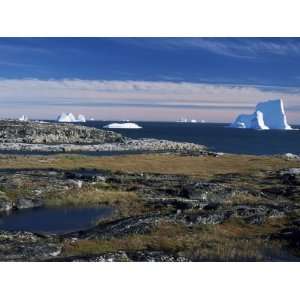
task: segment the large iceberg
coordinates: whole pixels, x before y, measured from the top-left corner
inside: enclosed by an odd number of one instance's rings
[[[77,120],[75,117],[72,113],[62,113],[62,114],[58,116],[57,121],[60,122],[86,122],[85,116],[81,114],[79,114]]]
[[[142,127],[135,123],[113,123],[103,126],[103,128],[116,129],[138,129],[142,128]]]
[[[288,130],[293,128],[287,123],[287,119],[285,113],[283,102],[280,98],[276,100],[271,100],[259,103],[256,105],[255,112],[252,114],[247,115],[243,114],[238,116],[234,122],[229,127],[238,128],[247,128],[264,130],[269,129],[281,129]]]

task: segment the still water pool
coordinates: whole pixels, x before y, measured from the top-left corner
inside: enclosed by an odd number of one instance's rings
[[[10,213],[0,215],[0,230],[15,230],[28,231],[42,233],[65,233],[80,230],[87,229],[95,224],[95,222],[111,215],[113,211],[113,209],[109,207],[72,207],[56,208],[42,207],[40,208],[26,209],[14,211]]]

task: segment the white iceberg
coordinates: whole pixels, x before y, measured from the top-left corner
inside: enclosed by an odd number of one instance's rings
[[[86,122],[86,119],[84,115],[80,114],[79,113],[77,120],[77,122]]]
[[[60,122],[86,122],[85,116],[81,114],[79,114],[77,120],[75,117],[72,113],[62,113],[62,114],[58,116],[57,121]]]
[[[25,122],[29,120],[27,116],[23,115],[17,120],[21,121],[25,121]]]
[[[293,128],[288,124],[284,108],[283,102],[280,98],[276,100],[271,100],[259,103],[256,106],[254,114],[245,115],[243,114],[238,116],[234,122],[229,126],[235,128],[247,128],[263,130],[270,129],[280,129],[289,130]]]
[[[264,115],[261,111],[257,110],[253,115],[254,115],[254,118],[252,118],[251,123],[251,128],[254,129],[258,129],[265,130],[269,129],[269,127],[265,125],[264,119]]]
[[[103,128],[116,129],[141,129],[142,127],[135,123],[113,123],[103,126]]]
[[[190,120],[187,118],[181,117],[180,119],[175,122],[182,123],[197,123],[197,120],[195,119],[190,119]]]
[[[71,113],[62,113],[62,114],[58,116],[57,121],[60,122],[75,122],[76,119],[75,118],[73,114]]]
[[[188,121],[188,119],[186,118],[181,117],[178,121],[175,122],[183,123],[187,123]]]

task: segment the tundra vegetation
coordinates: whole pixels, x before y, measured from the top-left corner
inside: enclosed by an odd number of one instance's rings
[[[0,231],[0,260],[51,261],[292,261],[299,260],[300,214],[300,160],[281,156],[211,155],[199,155],[166,153],[156,154],[124,155],[109,157],[74,155],[0,155],[0,209],[5,210],[39,206],[92,206],[111,205],[115,210],[111,217],[97,222],[92,228],[78,232],[56,235]]]

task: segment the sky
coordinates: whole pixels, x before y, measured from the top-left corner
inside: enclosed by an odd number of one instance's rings
[[[295,38],[0,38],[0,117],[18,117],[23,114],[27,115],[31,118],[54,119],[63,112],[81,113],[89,117],[106,120],[129,120],[173,121],[183,117],[211,122],[232,122],[239,113],[251,113],[258,102],[265,100],[283,98],[288,119],[291,124],[300,124],[300,38]]]

